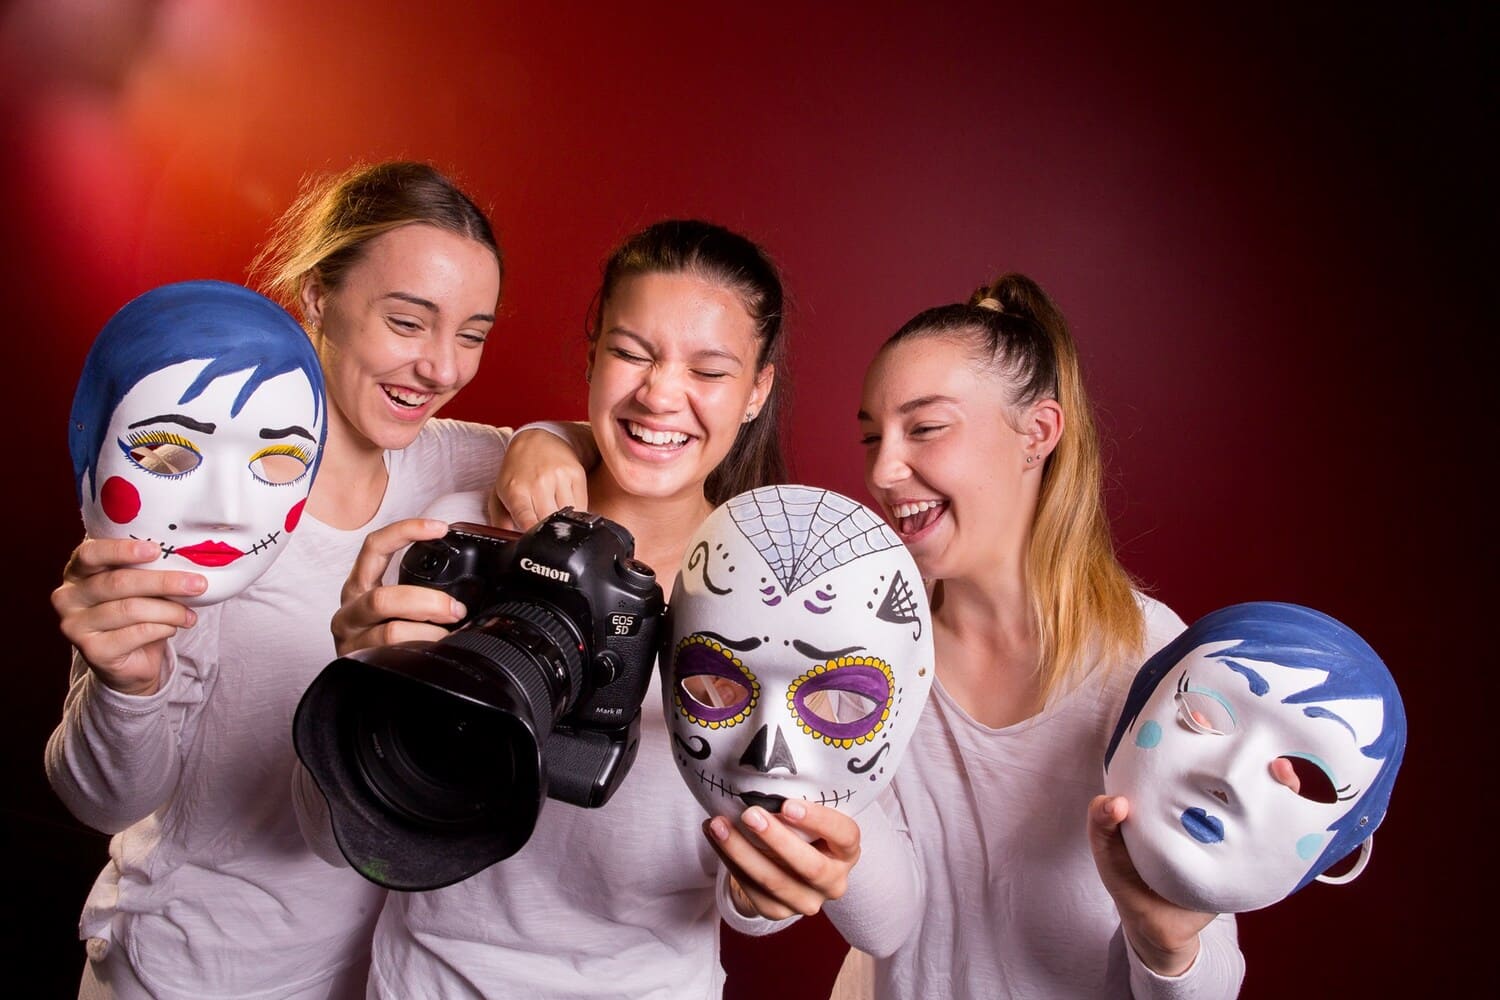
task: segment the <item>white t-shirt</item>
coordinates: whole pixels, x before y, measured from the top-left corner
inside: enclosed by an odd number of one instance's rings
[[[291,741],[291,718],[305,686],[336,655],[329,626],[345,579],[368,530],[420,513],[442,494],[491,482],[511,431],[449,420],[432,420],[406,450],[386,453],[389,482],[377,514],[362,529],[338,530],[305,515],[286,550],[260,580],[229,601],[199,610],[199,624],[178,634],[169,675],[158,692],[144,698],[119,694],[99,683],[77,656],[63,719],[48,742],[47,772],[54,789],[77,818],[113,836],[109,860],[88,898],[79,928],[96,960],[127,961],[134,978],[158,998],[278,998],[364,977],[338,974],[367,961],[369,941],[384,892],[349,870],[333,870],[306,848],[291,807],[289,781],[296,760]]]
[[[1232,916],[1219,916],[1201,935],[1199,957],[1184,975],[1166,979],[1147,970],[1124,941],[1117,912],[1095,869],[1086,831],[1088,803],[1103,790],[1101,762],[1135,670],[1121,663],[1108,670],[1098,665],[1084,682],[1035,717],[997,730],[975,721],[936,683],[909,747],[878,809],[861,816],[862,851],[845,897],[828,905],[829,916],[854,946],[876,955],[875,996],[882,998],[946,997],[952,998],[1233,997],[1244,974]],[[1184,628],[1178,616],[1156,601],[1144,598],[1148,657]]]

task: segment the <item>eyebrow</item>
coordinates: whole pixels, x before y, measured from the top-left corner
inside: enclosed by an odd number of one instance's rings
[[[927,406],[942,403],[955,404],[959,402],[958,398],[940,394],[930,394],[912,399],[898,406],[897,411],[902,416]],[[858,420],[868,421],[874,419],[862,408],[857,415]]]
[[[387,294],[384,298],[398,300],[427,310],[433,313],[440,313],[439,307],[432,301],[411,293],[394,291]],[[494,323],[495,317],[493,313],[476,313],[469,316],[470,321],[478,320]]]
[[[1336,722],[1343,726],[1357,742],[1358,737],[1351,724],[1335,713],[1330,710],[1316,705],[1303,708],[1303,714],[1309,718],[1325,718]]]
[[[288,437],[294,435],[299,435],[314,441],[313,435],[298,424],[283,428],[264,428],[260,430],[259,436],[264,439],[276,439]]]
[[[732,640],[713,632],[705,630],[696,634],[713,640],[723,646],[737,651],[746,652],[754,649],[762,645],[762,640],[753,636],[742,640]]]
[[[1239,662],[1225,657],[1217,657],[1220,661],[1232,671],[1244,677],[1252,694],[1258,697],[1263,696],[1270,690],[1269,684],[1261,674]]]
[[[158,423],[176,423],[193,430],[208,434],[214,433],[216,429],[216,424],[202,422],[180,414],[165,414],[151,417],[129,424],[127,430]]]
[[[822,650],[799,639],[792,639],[792,646],[800,653],[810,659],[819,660],[829,660],[863,650],[865,647],[857,645],[837,650],[830,651]]]

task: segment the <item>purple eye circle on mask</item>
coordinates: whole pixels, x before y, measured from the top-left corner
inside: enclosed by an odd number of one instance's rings
[[[718,729],[735,725],[748,716],[759,696],[759,684],[755,677],[732,652],[713,639],[696,634],[685,637],[678,645],[673,656],[674,702],[679,712],[686,718],[705,728]]]
[[[788,707],[805,733],[828,744],[848,748],[867,741],[881,729],[889,714],[894,688],[894,678],[890,665],[874,657],[840,657],[816,668],[794,681],[787,694]]]

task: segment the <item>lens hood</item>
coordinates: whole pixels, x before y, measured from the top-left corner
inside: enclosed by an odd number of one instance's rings
[[[434,653],[435,642],[409,642],[359,651],[331,662],[314,680],[300,701],[294,720],[294,747],[328,802],[335,838],[346,859],[367,879],[395,890],[420,891],[451,885],[517,852],[531,835],[547,792],[541,740],[536,736],[533,708],[513,686],[498,683],[483,657],[448,645]]]

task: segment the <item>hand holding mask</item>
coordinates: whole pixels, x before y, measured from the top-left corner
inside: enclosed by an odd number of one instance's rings
[[[735,815],[751,804],[776,812],[785,798],[801,798],[852,814],[872,802],[894,772],[921,713],[934,675],[930,612],[915,563],[892,531],[869,509],[837,493],[801,486],[763,487],[732,498],[710,515],[691,539],[668,606],[670,638],[661,660],[665,706],[679,771],[709,815]]]
[[[1138,673],[1105,756],[1105,791],[1129,799],[1131,813],[1120,829],[1135,869],[1154,891],[1179,906],[1202,912],[1244,912],[1273,904],[1314,880],[1340,883],[1356,878],[1368,860],[1374,831],[1383,819],[1405,746],[1406,726],[1403,705],[1390,672],[1363,639],[1332,617],[1298,605],[1260,602],[1232,606],[1206,615],[1150,659]],[[1350,871],[1334,878],[1323,873],[1356,849],[1361,853]]]
[[[86,359],[70,414],[69,441],[78,498],[89,537],[147,539],[161,545],[160,568],[194,571],[209,579],[205,593],[181,602],[196,606],[217,603],[241,591],[268,569],[296,527],[311,487],[326,429],[324,384],[316,351],[298,323],[278,305],[245,287],[214,281],[189,281],[157,287],[126,304],[101,330]]]

